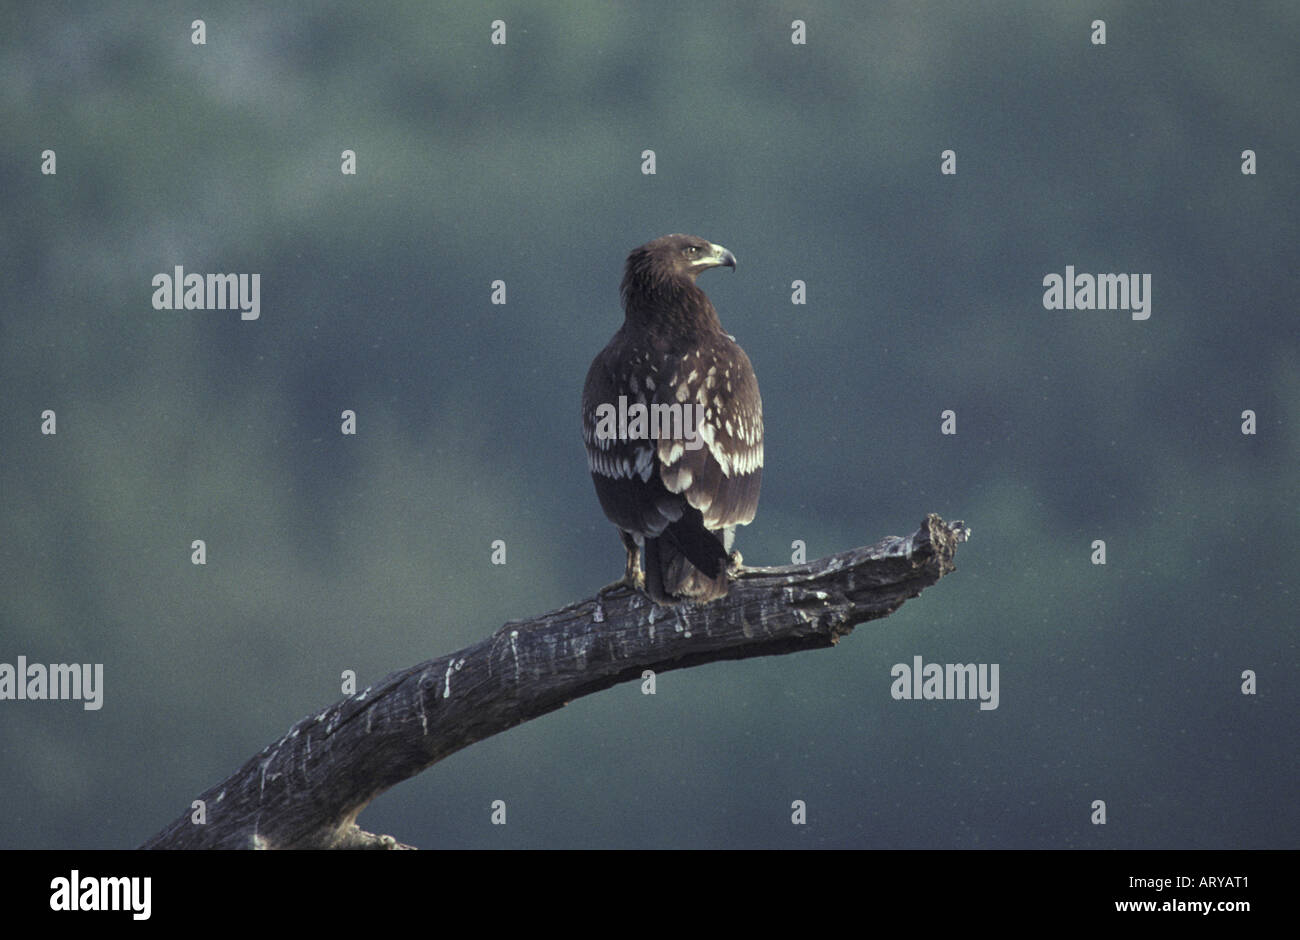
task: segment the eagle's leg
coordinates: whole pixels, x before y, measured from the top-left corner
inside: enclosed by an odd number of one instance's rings
[[[641,566],[640,553],[640,547],[636,542],[632,535],[620,529],[620,535],[627,553],[626,569],[623,583],[637,591],[644,591],[644,577]]]
[[[640,555],[640,548],[633,537],[623,530],[619,530],[620,536],[627,553],[626,567],[624,577],[601,588],[597,593],[604,594],[620,588],[626,587],[638,592],[643,592],[645,587],[645,581],[641,566]]]

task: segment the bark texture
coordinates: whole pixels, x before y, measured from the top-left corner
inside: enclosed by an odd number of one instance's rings
[[[782,654],[832,646],[858,624],[887,615],[953,569],[955,548],[970,532],[962,522],[948,524],[931,513],[911,537],[894,537],[797,566],[741,569],[726,597],[707,605],[664,608],[623,587],[531,619],[508,622],[490,636],[458,652],[396,672],[351,697],[304,718],[227,779],[202,794],[207,822],[196,825],[188,811],[146,842],[142,848],[408,848],[391,837],[366,833],[354,823],[360,811],[381,793],[463,747],[554,710],[579,697],[640,677],[645,670],[660,672],[722,660]]]

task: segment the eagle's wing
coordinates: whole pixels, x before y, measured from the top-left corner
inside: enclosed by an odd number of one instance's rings
[[[683,440],[660,440],[655,443],[659,474],[667,491],[683,495],[691,506],[701,511],[705,528],[716,530],[751,522],[755,516],[761,483],[763,460],[763,431],[761,399],[753,368],[744,350],[723,332],[709,333],[694,351],[680,358],[674,374],[663,376],[653,392],[655,402],[703,406],[703,421],[697,430],[703,446],[691,450]]]
[[[650,350],[628,346],[621,330],[593,361],[587,375],[581,405],[584,443],[592,476],[600,503],[607,516],[617,527],[642,539],[656,537],[680,518],[685,508],[682,497],[668,491],[659,477],[654,440],[625,440],[616,436],[603,438],[597,434],[597,410],[603,403],[617,407],[620,396],[626,396],[628,405],[648,403],[655,387],[660,361]]]

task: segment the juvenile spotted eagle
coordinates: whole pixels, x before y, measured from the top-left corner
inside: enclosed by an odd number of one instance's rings
[[[625,321],[588,370],[582,401],[583,434],[591,473],[603,511],[620,532],[627,556],[624,584],[644,590],[656,604],[704,603],[726,595],[734,527],[752,522],[758,501],[763,461],[761,397],[749,357],[723,328],[713,305],[695,282],[700,272],[719,266],[736,267],[733,253],[694,235],[672,234],[652,241],[629,253],[621,286]],[[640,562],[640,546],[645,548],[644,578]]]

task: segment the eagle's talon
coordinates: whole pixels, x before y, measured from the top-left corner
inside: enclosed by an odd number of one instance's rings
[[[617,592],[621,590],[628,590],[637,591],[641,588],[635,584],[630,584],[626,578],[621,578],[602,587],[596,591],[596,595],[600,597]]]
[[[596,593],[599,597],[622,590],[629,590],[633,593],[645,593],[645,583],[644,576],[638,567],[636,571],[628,571],[623,577],[600,588]]]

